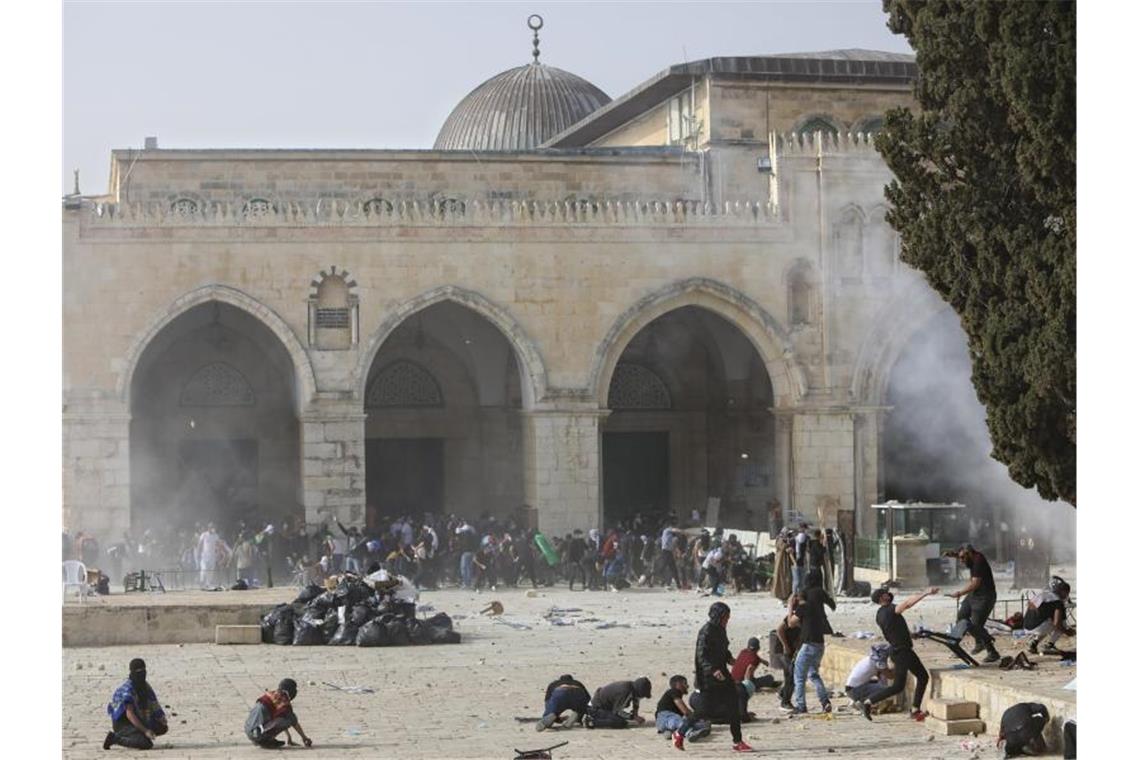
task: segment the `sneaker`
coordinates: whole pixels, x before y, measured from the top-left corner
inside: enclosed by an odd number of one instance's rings
[[[794,712],[795,708],[790,701],[781,701],[779,708],[781,710],[789,713]]]
[[[822,712],[827,713],[831,713],[833,708],[831,703],[832,702],[829,701],[822,703],[821,708],[822,708]]]
[[[684,750],[684,737],[679,731],[674,731],[672,734],[672,743],[675,749]]]
[[[809,713],[806,706],[795,706],[792,711],[792,715],[800,715]]]
[[[1001,660],[1001,656],[996,649],[990,649],[987,655],[983,660],[984,663],[989,663],[998,662]]]
[[[109,750],[115,743],[115,736],[114,732],[108,732],[103,742],[103,750]]]
[[[576,711],[570,711],[570,718],[565,724],[567,728],[572,727],[575,725],[582,725],[582,714]]]
[[[751,753],[755,750],[749,745],[743,741],[733,744],[733,751],[737,752],[746,753]]]
[[[1060,650],[1052,642],[1048,642],[1043,646],[1041,648],[1041,654],[1052,655],[1059,654]],[[1033,652],[1036,654],[1036,651]]]
[[[986,649],[985,645],[981,643],[976,642],[975,645],[969,654],[975,655],[979,654]]]
[[[553,726],[556,721],[556,715],[552,713],[543,716],[536,725],[536,731],[541,732]]]
[[[926,712],[919,709],[913,709],[910,715],[911,719],[916,722],[924,722],[927,716]]]
[[[1039,654],[1038,645],[1038,641],[1035,636],[1030,642],[1028,648],[1028,652],[1035,655]],[[1052,645],[1047,643],[1046,648],[1047,649]]]
[[[587,715],[583,719],[583,725],[588,729],[594,729],[594,722],[591,716]]]
[[[866,720],[872,721],[872,704],[868,701],[863,701],[860,706],[861,713]]]
[[[281,740],[273,738],[267,738],[269,739],[264,739],[258,742],[258,746],[265,749],[278,749],[285,746],[285,742]]]

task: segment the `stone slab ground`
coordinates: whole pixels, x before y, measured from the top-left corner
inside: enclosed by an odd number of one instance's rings
[[[512,758],[513,750],[571,742],[554,753],[556,759],[681,757],[649,726],[619,731],[555,730],[539,733],[515,716],[537,717],[545,684],[567,671],[594,689],[612,680],[647,676],[654,682],[650,713],[670,674],[680,673],[692,678],[694,640],[711,600],[683,592],[635,591],[617,593],[544,590],[529,598],[520,589],[478,594],[455,590],[425,593],[420,601],[453,615],[464,638],[462,645],[394,648],[237,646],[207,644],[77,647],[64,649],[63,747],[66,758],[105,758],[100,744],[108,726],[104,707],[132,657],[146,657],[151,681],[163,703],[170,706],[172,731],[156,744],[160,758],[222,758],[264,755],[245,740],[241,730],[248,708],[263,689],[290,675],[301,685],[296,711],[316,745],[313,750],[290,750],[305,758]],[[746,739],[766,756],[872,758],[971,758],[976,753],[961,749],[962,737],[938,737],[899,714],[881,716],[871,725],[836,698],[837,714],[788,719],[778,710],[775,694],[763,691],[750,703],[760,720],[744,726]],[[725,598],[734,610],[728,631],[733,650],[743,647],[749,635],[764,637],[780,617],[780,604],[765,594]],[[864,600],[842,600],[831,621],[837,631],[874,630],[871,606]],[[728,727],[716,727],[710,739],[691,744],[685,756],[729,756]],[[929,600],[921,607],[925,624],[935,628],[953,620],[953,604],[948,600]],[[551,606],[581,608],[565,616],[577,624],[553,626],[542,617]],[[492,599],[501,600],[507,611],[498,623],[477,614]],[[978,757],[999,757],[991,737],[981,737]],[[354,694],[325,687],[325,682],[342,686],[368,686],[374,694]],[[1050,682],[1075,676],[1074,669],[1048,674],[1027,674]],[[270,603],[290,590],[271,590],[255,598]],[[233,593],[207,595],[209,603],[232,603]],[[195,603],[197,592],[185,592],[178,603]],[[1005,636],[998,645],[1013,652],[1017,647]],[[610,621],[631,626],[597,628]],[[819,711],[809,690],[809,709]],[[841,690],[842,682],[827,683],[834,690]],[[157,604],[173,603],[172,594]]]

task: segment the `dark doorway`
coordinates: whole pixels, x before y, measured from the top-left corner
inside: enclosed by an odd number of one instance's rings
[[[645,513],[666,513],[669,509],[669,432],[613,432],[603,434],[603,482],[604,516],[607,527],[628,518],[638,511]]]
[[[179,493],[180,507],[208,520],[230,522],[240,518],[251,519],[257,510],[258,474],[258,441],[254,439],[209,440],[183,440],[179,442]]]
[[[389,439],[367,439],[366,444],[366,496],[368,507],[368,523],[371,528],[380,518],[404,515],[417,516],[427,512],[442,514],[444,501],[444,438],[393,438]]]

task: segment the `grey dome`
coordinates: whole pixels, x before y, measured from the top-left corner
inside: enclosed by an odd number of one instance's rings
[[[498,151],[531,150],[579,121],[612,99],[604,92],[580,77],[555,67],[535,62],[500,73],[477,87],[456,106],[440,130],[434,145],[436,150],[467,150]]]

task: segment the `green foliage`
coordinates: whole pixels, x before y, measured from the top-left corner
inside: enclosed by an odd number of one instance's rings
[[[883,0],[890,30],[906,36],[916,53],[919,76],[916,90],[919,112],[899,108],[889,113],[875,144],[896,177],[885,190],[891,206],[887,221],[901,234],[903,261],[923,272],[930,284],[957,311],[969,339],[973,384],[985,408],[996,459],[1007,465],[1014,480],[1048,498],[1076,502],[1076,11],[1073,2],[1005,2],[998,0]]]

